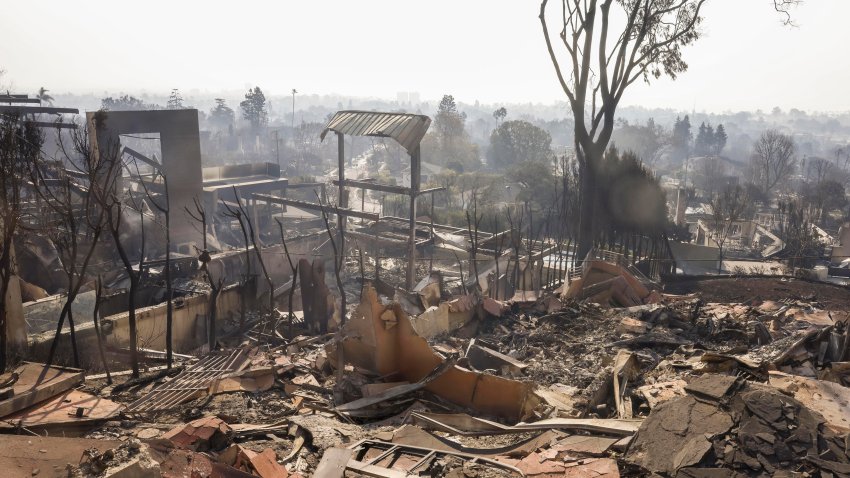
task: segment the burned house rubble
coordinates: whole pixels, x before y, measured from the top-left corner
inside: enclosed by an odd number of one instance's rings
[[[336,170],[323,179],[286,178],[277,161],[205,166],[197,110],[101,111],[73,117],[78,111],[30,107],[25,97],[2,96],[6,126],[15,138],[56,136],[66,160],[49,159],[21,142],[19,175],[14,199],[22,226],[3,251],[10,265],[3,306],[5,372],[0,378],[0,473],[4,476],[120,477],[385,477],[850,476],[850,295],[843,286],[794,275],[681,274],[711,246],[707,213],[695,219],[696,243],[677,243],[660,233],[636,233],[596,244],[585,255],[553,226],[558,220],[515,205],[498,231],[484,231],[474,209],[464,227],[434,222],[434,197],[449,192],[421,181],[424,139],[432,120],[421,114],[339,111],[328,119],[319,139],[337,144]],[[409,175],[405,186],[363,176],[345,150],[351,137],[394,141],[404,152]],[[736,228],[736,235],[761,234],[760,247],[770,257],[785,245],[765,224]],[[370,206],[388,195],[402,198],[406,215],[394,215]],[[64,115],[56,123],[27,119],[43,112]]]

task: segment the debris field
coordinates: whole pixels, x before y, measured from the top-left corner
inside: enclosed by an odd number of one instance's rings
[[[250,332],[222,339],[223,348],[200,357],[185,356],[182,364],[168,371],[156,366],[135,380],[117,371],[109,385],[103,375],[87,375],[81,370],[27,363],[3,377],[2,426],[16,435],[4,435],[3,468],[14,476],[135,477],[437,476],[458,477],[664,476],[679,477],[752,476],[850,476],[850,372],[845,315],[818,302],[818,284],[807,297],[761,297],[734,303],[705,302],[699,294],[674,295],[659,293],[652,303],[626,307],[548,294],[529,300],[499,301],[477,293],[452,293],[436,280],[418,294],[385,296],[368,280],[347,321],[329,323],[329,333],[257,339],[260,331],[286,328],[285,312],[257,318]]]

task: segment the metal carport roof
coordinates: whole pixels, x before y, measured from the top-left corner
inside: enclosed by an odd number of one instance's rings
[[[414,114],[359,111],[339,111],[330,120],[321,134],[322,141],[329,130],[347,135],[359,136],[389,137],[394,139],[411,154],[418,146],[430,126],[431,120],[428,116]]]

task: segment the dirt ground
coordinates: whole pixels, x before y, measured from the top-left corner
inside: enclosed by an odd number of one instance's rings
[[[664,291],[673,294],[684,294],[699,293],[704,302],[747,302],[754,299],[782,301],[788,299],[815,301],[825,310],[850,310],[850,291],[847,287],[825,283],[812,282],[799,279],[742,277],[740,278],[696,278],[670,281],[665,284]]]

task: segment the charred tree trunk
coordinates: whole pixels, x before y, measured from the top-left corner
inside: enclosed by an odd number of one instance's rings
[[[99,275],[96,282],[96,299],[92,318],[97,340],[99,355],[106,374],[107,384],[112,385],[112,380],[104,349],[102,333],[100,328],[99,313],[102,297],[103,290],[101,278]]]
[[[580,184],[579,193],[580,197],[578,239],[576,250],[576,260],[582,262],[593,247],[595,236],[595,232],[594,223],[595,219],[596,187],[596,177],[594,172],[594,168],[590,163],[596,159],[587,157],[585,152],[582,159],[579,163],[580,175]]]
[[[8,342],[7,319],[7,305],[6,296],[8,292],[9,282],[11,279],[11,237],[4,237],[3,251],[0,255],[0,373],[6,372],[7,363],[7,356],[8,352],[7,347]]]
[[[166,213],[166,250],[165,273],[167,304],[166,315],[166,363],[167,369],[171,370],[173,363],[173,290],[171,274],[171,248],[170,225],[170,213]]]
[[[72,307],[68,307],[67,314],[70,333],[70,337],[72,348],[74,363],[75,368],[80,368],[80,360],[77,342],[76,337],[75,324],[73,318],[73,311]]]
[[[131,366],[133,378],[139,378],[138,344],[136,313],[136,298],[139,282],[139,278],[134,274],[130,279],[130,285],[128,293],[128,314]]]
[[[210,351],[214,350],[217,338],[216,333],[217,307],[217,302],[220,291],[221,288],[211,285],[211,292],[208,307],[209,318],[208,323],[208,347]]]

